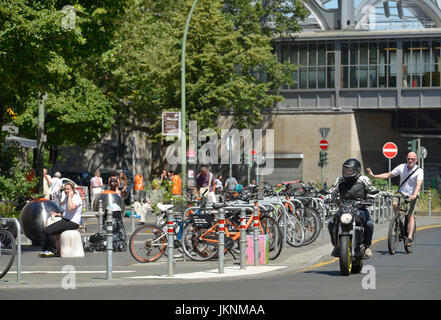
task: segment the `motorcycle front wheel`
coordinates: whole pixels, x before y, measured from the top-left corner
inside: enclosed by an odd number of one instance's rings
[[[343,276],[348,276],[351,274],[352,266],[352,250],[351,237],[349,236],[341,236],[340,239],[340,258],[339,262],[340,266],[340,271]]]

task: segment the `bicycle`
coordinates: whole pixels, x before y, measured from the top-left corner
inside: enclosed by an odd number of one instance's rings
[[[171,209],[173,205],[164,205],[157,217],[156,222],[158,223],[147,223],[135,229],[129,240],[129,249],[130,253],[135,260],[141,263],[147,263],[156,261],[166,253],[167,243],[167,235],[166,210]],[[189,223],[193,218],[194,215],[200,215],[206,204],[206,199],[192,198],[187,193],[187,201],[189,204],[195,201],[199,202],[201,208],[195,211],[189,211],[185,217],[174,215],[174,222],[173,226],[174,232],[174,246],[179,248],[181,246],[180,242],[182,238],[182,234],[185,224]]]
[[[0,279],[6,275],[10,269],[14,261],[16,254],[17,250],[16,245],[16,240],[12,233],[4,227],[0,227]],[[2,224],[6,224],[6,220],[0,218]]]
[[[191,224],[186,226],[183,233],[182,249],[187,256],[196,261],[206,261],[215,258],[218,253],[218,231],[219,221],[212,224]],[[276,259],[279,255],[282,249],[282,240],[280,227],[274,218],[264,214],[259,209],[259,217],[258,222],[260,233],[269,235],[269,244],[270,260]],[[226,210],[225,217],[225,252],[232,250],[240,238],[240,207],[236,210]],[[246,224],[247,233],[252,233],[253,215],[249,215]],[[214,204],[212,208],[217,209],[227,206],[227,204]],[[192,254],[193,252],[197,255]]]
[[[406,245],[405,239],[407,238],[408,234],[407,228],[408,224],[408,212],[410,200],[407,196],[398,195],[396,196],[390,196],[398,199],[397,212],[394,218],[390,222],[388,234],[388,249],[390,254],[393,255],[396,253],[397,246],[399,241],[404,241],[404,247],[406,252],[409,253],[413,252],[414,245],[410,246]],[[412,239],[415,245],[416,233],[416,222],[414,218],[414,227]],[[402,200],[404,200],[402,204]]]

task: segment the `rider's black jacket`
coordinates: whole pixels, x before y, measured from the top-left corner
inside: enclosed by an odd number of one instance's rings
[[[332,197],[339,195],[341,199],[359,199],[366,200],[368,194],[375,194],[379,192],[379,190],[373,186],[369,178],[365,176],[361,176],[357,178],[345,180],[343,177],[339,177],[334,185],[330,189]]]

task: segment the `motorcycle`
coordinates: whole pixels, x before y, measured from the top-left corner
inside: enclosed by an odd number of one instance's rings
[[[335,222],[333,231],[334,233],[335,245],[340,248],[339,259],[340,271],[342,275],[347,276],[352,273],[355,274],[361,272],[363,265],[363,260],[367,258],[364,253],[364,234],[365,214],[359,209],[373,204],[373,202],[368,200],[346,200],[340,199],[338,202],[338,210],[334,216]]]

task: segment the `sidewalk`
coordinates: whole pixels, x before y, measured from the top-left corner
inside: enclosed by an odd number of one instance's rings
[[[152,282],[195,281],[220,280],[229,277],[240,277],[263,276],[268,273],[301,270],[317,263],[334,259],[330,255],[332,248],[326,226],[315,242],[305,247],[295,248],[288,245],[283,249],[279,257],[265,266],[247,266],[245,270],[239,270],[239,257],[233,258],[230,253],[225,255],[225,267],[224,274],[218,274],[218,261],[198,262],[177,258],[174,267],[174,277],[167,277],[167,257],[163,256],[160,260],[153,263],[143,264],[136,262],[131,256],[129,251],[113,253],[112,280],[106,280],[106,252],[85,253],[85,258],[38,258],[41,247],[33,247],[28,243],[22,245],[22,281],[17,283],[17,258],[8,274],[0,280],[0,299],[3,288],[22,288],[49,287],[60,288],[67,275],[75,276],[76,287],[87,286],[128,285]],[[441,225],[441,217],[427,217],[417,216],[417,226]],[[374,240],[382,239],[387,235],[389,222],[383,224],[375,223]],[[89,221],[87,233],[81,232],[82,236],[95,232],[97,227],[96,223]],[[125,217],[126,232],[131,233],[130,219]]]

